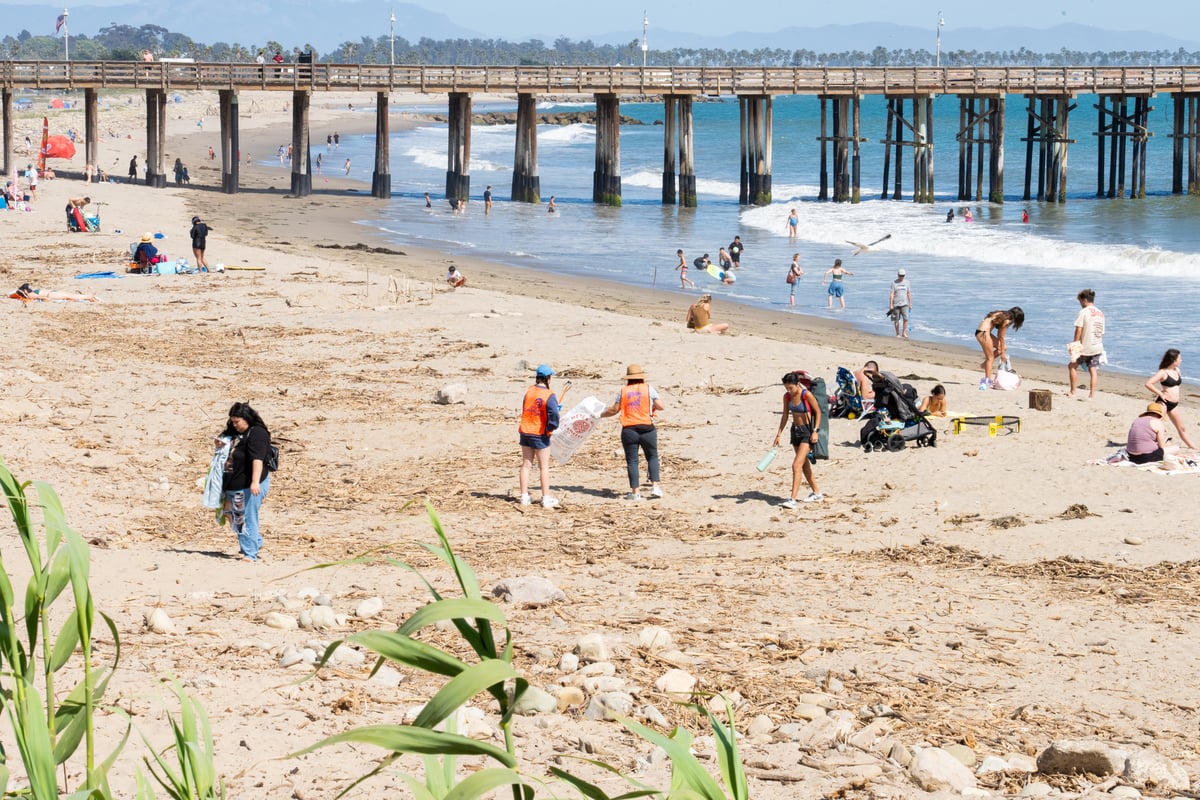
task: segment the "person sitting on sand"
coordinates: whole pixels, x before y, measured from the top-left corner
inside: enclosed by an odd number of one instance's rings
[[[860,393],[864,400],[870,399],[873,401],[872,379],[869,374],[879,372],[879,366],[877,362],[873,360],[868,360],[861,369],[854,373]]]
[[[448,272],[446,277],[446,281],[452,288],[456,289],[465,286],[466,281],[465,276],[453,265],[448,268]]]
[[[730,327],[728,323],[715,323],[711,321],[711,295],[705,294],[696,303],[689,307],[687,317],[687,327],[697,332],[704,333],[725,333]]]
[[[918,411],[932,416],[943,417],[947,417],[947,408],[944,385],[938,384],[932,388],[930,395],[926,396],[921,402]]]
[[[139,243],[134,253],[134,260],[142,272],[149,272],[151,265],[159,262],[160,258],[157,249],[152,242],[153,236],[149,233],[145,233],[140,239]]]
[[[1135,419],[1130,428],[1127,436],[1126,451],[1129,460],[1137,465],[1161,461],[1166,457],[1175,457],[1179,451],[1178,447],[1168,444],[1163,421],[1165,410],[1162,404],[1155,402],[1147,405],[1146,410]]]

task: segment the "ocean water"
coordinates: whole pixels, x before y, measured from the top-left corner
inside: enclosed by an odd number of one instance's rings
[[[975,222],[944,222],[947,209],[964,205],[957,201],[957,98],[943,95],[934,104],[936,204],[880,199],[886,108],[882,98],[865,98],[862,105],[861,204],[819,202],[819,104],[815,98],[781,97],[774,99],[773,204],[767,208],[738,205],[739,132],[737,102],[732,99],[694,104],[698,208],[665,207],[660,204],[663,130],[658,124],[621,127],[622,208],[599,207],[591,202],[595,133],[591,125],[538,127],[539,171],[543,201],[555,194],[559,215],[546,215],[545,207],[508,202],[515,137],[513,126],[474,126],[470,167],[472,202],[464,215],[453,215],[444,199],[447,135],[445,124],[392,134],[392,201],[361,222],[378,229],[399,246],[407,244],[484,257],[524,268],[597,276],[634,286],[679,288],[674,251],[681,247],[689,260],[706,252],[712,257],[738,233],[746,247],[736,285],[726,286],[692,269],[698,289],[713,293],[718,318],[722,299],[789,312],[785,276],[793,252],[799,252],[806,274],[797,288],[796,314],[835,318],[890,337],[892,324],[885,318],[890,283],[899,267],[906,268],[914,297],[910,337],[975,346],[973,331],[989,310],[1020,305],[1026,312],[1026,325],[1009,337],[1011,357],[1063,362],[1073,328],[1079,289],[1093,288],[1107,319],[1106,345],[1111,369],[1149,375],[1168,346],[1188,351],[1200,336],[1200,197],[1170,195],[1170,97],[1154,99],[1146,199],[1096,199],[1096,97],[1081,96],[1071,118],[1066,204],[1023,202],[1025,110],[1022,98],[1010,98],[1006,112],[1005,204],[970,203]],[[370,182],[373,137],[345,137],[334,161],[353,160],[352,176]],[[837,257],[854,275],[846,279],[846,310],[828,310],[821,275]],[[662,118],[661,103],[622,103],[621,112],[649,123]],[[799,242],[789,244],[784,223],[793,206],[800,217]],[[480,196],[489,183],[497,200],[491,217],[484,217]],[[870,242],[890,233],[891,238],[857,257],[848,241]],[[911,151],[904,158],[905,198],[911,194]],[[476,104],[476,111],[509,110],[512,106]],[[436,198],[433,211],[424,209],[425,192]],[[681,292],[680,308],[697,291]],[[1022,225],[1021,210],[1028,209],[1031,222]]]

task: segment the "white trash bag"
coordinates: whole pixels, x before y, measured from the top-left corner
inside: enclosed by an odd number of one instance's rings
[[[1012,366],[1010,360],[1006,359],[997,366],[997,370],[992,382],[992,388],[1004,391],[1012,391],[1018,389],[1021,384],[1021,379]]]
[[[549,447],[551,456],[560,464],[566,464],[574,454],[586,441],[596,427],[602,413],[607,406],[595,396],[586,398],[561,417],[559,427],[552,433]]]

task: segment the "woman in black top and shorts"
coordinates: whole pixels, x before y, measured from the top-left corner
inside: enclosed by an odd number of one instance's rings
[[[779,427],[773,445],[778,447],[784,429],[791,418],[791,442],[795,453],[792,468],[792,481],[789,499],[781,504],[785,508],[795,508],[803,479],[807,481],[811,490],[809,495],[800,501],[806,503],[817,502],[824,499],[824,495],[819,492],[808,455],[818,440],[821,418],[820,406],[813,394],[804,387],[799,372],[788,372],[782,381],[786,390]]]
[[[1185,446],[1191,449],[1196,449],[1187,433],[1182,414],[1178,409],[1182,394],[1180,387],[1182,383],[1181,368],[1181,351],[1173,348],[1166,351],[1161,361],[1158,371],[1148,379],[1144,385],[1164,406],[1167,416],[1173,424]]]

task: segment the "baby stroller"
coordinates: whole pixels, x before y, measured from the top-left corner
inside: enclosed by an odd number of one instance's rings
[[[838,367],[836,377],[836,390],[829,403],[829,417],[855,419],[864,415],[864,402],[857,379],[851,371],[843,367]]]
[[[875,394],[875,411],[868,415],[860,433],[860,443],[866,452],[885,450],[896,451],[903,449],[908,441],[915,442],[917,446],[936,447],[937,432],[924,413],[918,411],[918,392],[909,384],[903,384],[891,373],[879,372],[871,384]]]

